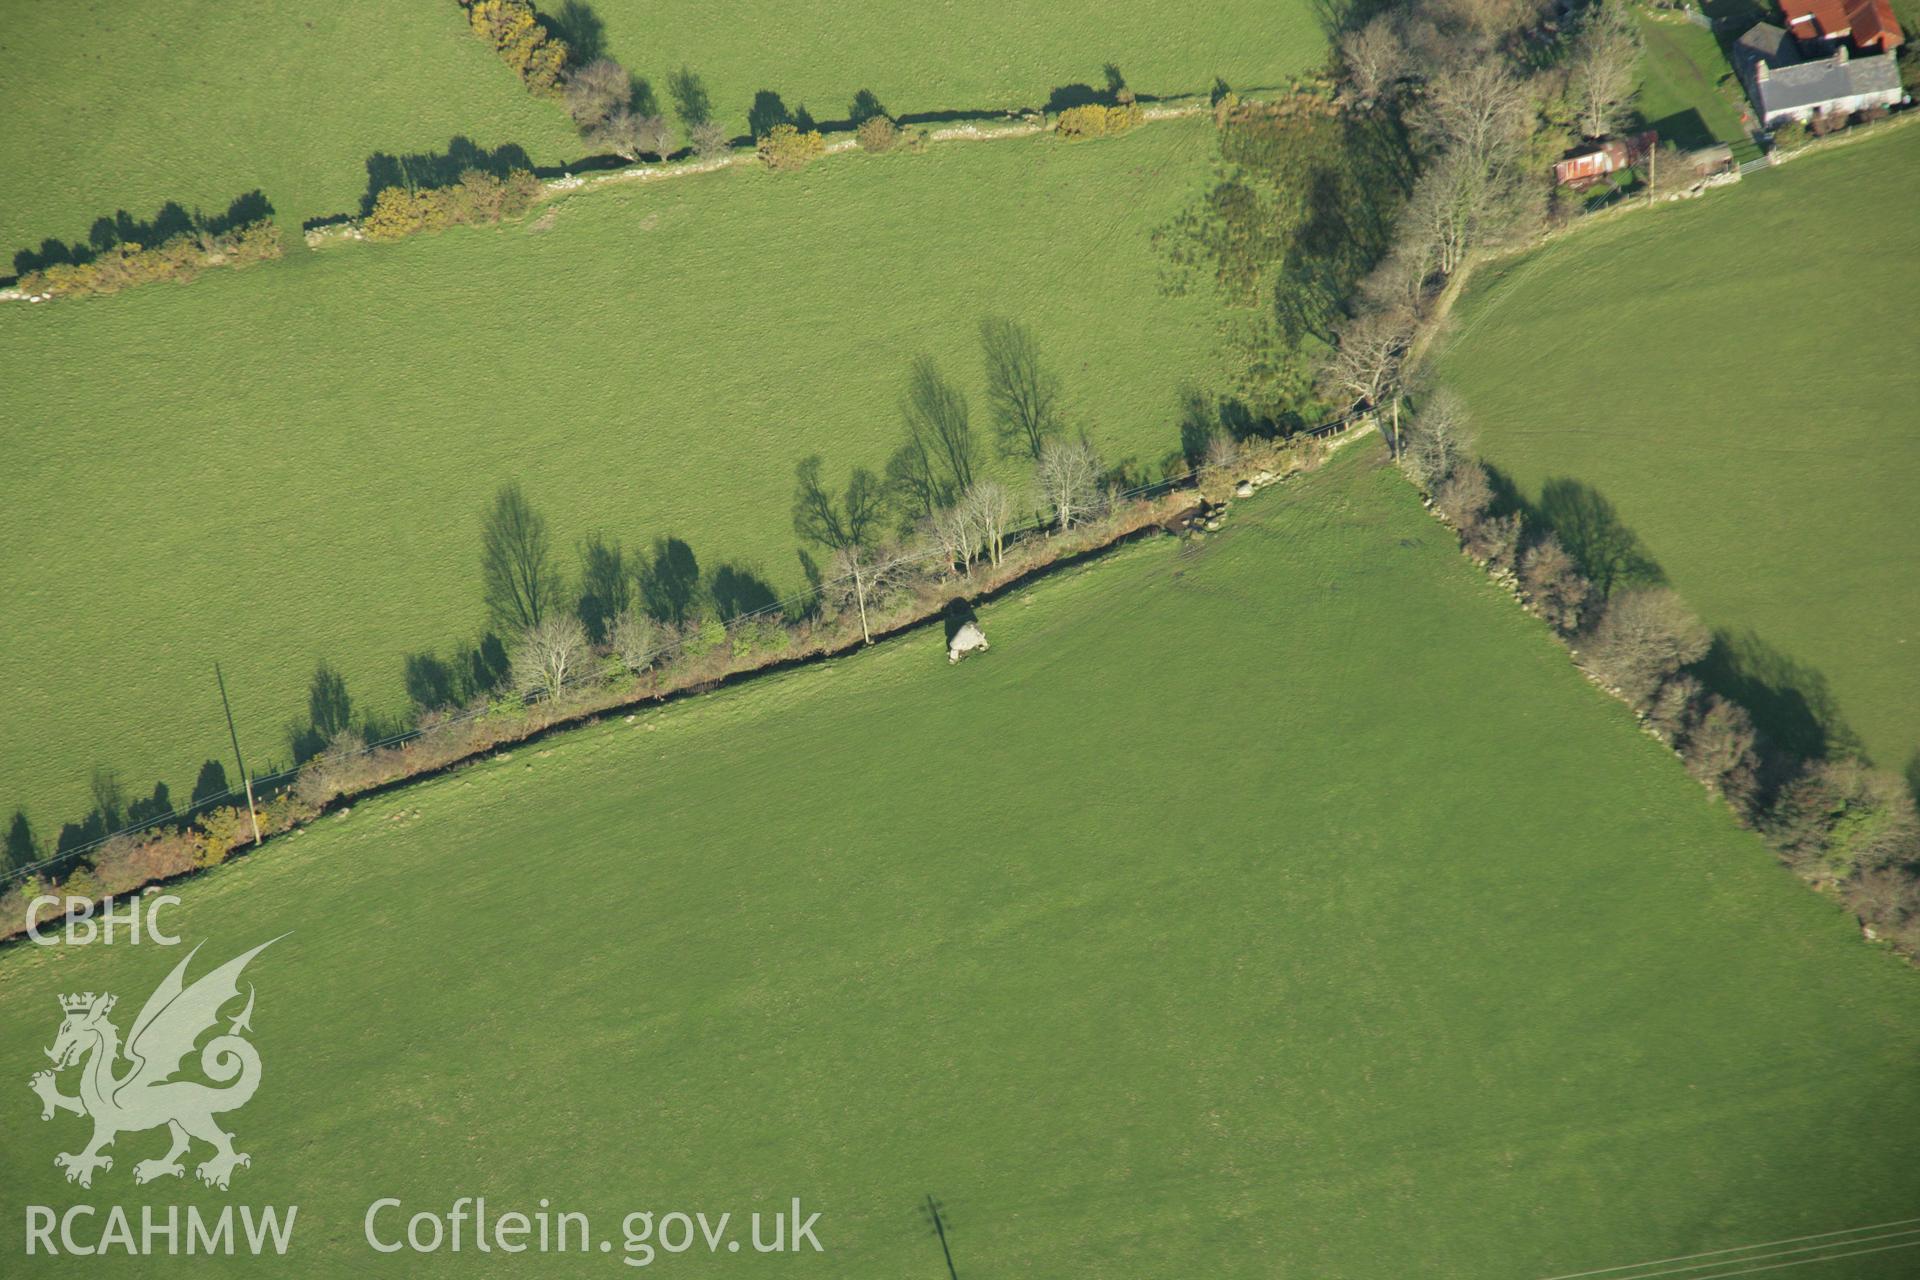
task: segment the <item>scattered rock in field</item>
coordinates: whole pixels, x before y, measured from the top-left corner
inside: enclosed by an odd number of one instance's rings
[[[637,715],[633,714],[630,714],[625,717],[625,723],[630,724],[636,723]]]
[[[1243,480],[1238,483],[1235,489],[1235,496],[1242,498],[1252,497],[1254,490],[1254,485],[1249,481]]]
[[[959,663],[962,658],[975,651],[985,652],[991,647],[977,622],[969,621],[962,624],[949,642],[949,664]]]

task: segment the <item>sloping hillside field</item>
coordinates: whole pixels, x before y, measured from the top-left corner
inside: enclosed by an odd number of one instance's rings
[[[1920,1207],[1920,978],[1796,882],[1474,567],[1365,442],[1322,471],[1240,506],[1225,532],[1192,551],[1165,539],[1033,586],[982,611],[993,651],[950,669],[935,630],[838,662],[574,733],[357,806],[188,885],[167,924],[203,949],[195,972],[290,930],[248,969],[265,1083],[231,1125],[251,1158],[226,1196],[171,1179],[136,1188],[130,1166],[165,1146],[160,1134],[125,1135],[89,1192],[65,1184],[51,1159],[83,1139],[76,1116],[42,1124],[23,1085],[54,1038],[60,992],[116,990],[126,1016],[182,955],[177,947],[14,948],[0,957],[0,1077],[18,1092],[0,1114],[5,1179],[22,1203],[299,1205],[289,1261],[300,1275],[621,1274],[626,1212],[732,1214],[733,1239],[799,1196],[823,1252],[654,1254],[674,1274],[860,1276],[1289,1276],[1493,1280],[1672,1274],[1636,1263],[1911,1218]],[[594,1251],[506,1258],[462,1253],[376,1255],[362,1234],[369,1205],[383,1245],[405,1237],[405,1216],[485,1195],[490,1215],[550,1207],[589,1214]],[[1806,1276],[1910,1276],[1911,1253],[1865,1245]],[[252,1263],[158,1257],[140,1275],[247,1274]],[[34,1258],[34,1274],[103,1274],[100,1260]],[[921,1210],[939,1201],[952,1272]],[[21,1221],[6,1221],[0,1247],[19,1257]]]
[[[84,303],[0,308],[0,541],[0,693],[21,732],[0,735],[0,808],[24,804],[46,836],[87,810],[86,779],[96,764],[115,768],[137,796],[162,777],[184,799],[202,759],[228,753],[212,660],[223,662],[243,747],[256,767],[287,758],[284,724],[304,710],[307,678],[323,658],[342,672],[360,709],[399,711],[404,654],[456,645],[482,629],[479,520],[498,485],[517,480],[543,514],[571,574],[575,541],[598,530],[637,549],[668,533],[689,541],[704,568],[741,564],[784,594],[802,586],[790,516],[795,463],[818,451],[835,477],[858,464],[880,469],[901,436],[899,405],[915,355],[929,353],[970,398],[979,432],[990,437],[977,325],[990,313],[1029,324],[1064,385],[1069,421],[1087,428],[1111,458],[1155,463],[1178,445],[1179,386],[1209,369],[1208,300],[1163,297],[1151,234],[1180,209],[1211,164],[1208,123],[1181,119],[1079,147],[1049,137],[940,145],[921,155],[837,156],[800,175],[741,170],[578,195],[520,224],[300,254],[284,263]]]
[[[1857,739],[1878,765],[1896,771],[1920,765],[1920,523],[1912,514],[1920,482],[1920,368],[1913,337],[1920,328],[1920,238],[1910,234],[1920,187],[1920,129],[1908,127],[1757,175],[1729,194],[1641,214],[1575,235],[1481,276],[1456,313],[1456,332],[1441,363],[1472,409],[1486,458],[1510,475],[1527,501],[1543,502],[1564,529],[1584,530],[1603,557],[1615,555],[1623,531],[1724,638],[1715,664],[1765,727],[1812,755],[1821,739]],[[1596,519],[1595,495],[1614,510],[1613,520]]]

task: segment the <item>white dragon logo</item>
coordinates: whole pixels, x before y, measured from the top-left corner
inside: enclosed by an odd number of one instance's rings
[[[239,995],[237,980],[247,964],[277,938],[244,953],[186,986],[182,978],[198,947],[173,969],[140,1009],[122,1051],[117,1027],[107,1019],[117,999],[108,993],[61,996],[64,1018],[53,1046],[46,1051],[55,1068],[36,1073],[28,1083],[43,1103],[42,1120],[51,1119],[57,1109],[93,1118],[95,1132],[83,1152],[56,1155],[55,1166],[65,1169],[67,1180],[89,1188],[95,1169],[112,1170],[112,1158],[100,1153],[121,1133],[168,1126],[173,1144],[164,1157],[140,1161],[133,1167],[136,1183],[185,1173],[180,1160],[196,1137],[216,1149],[195,1171],[204,1183],[226,1190],[234,1168],[251,1164],[249,1155],[233,1150],[232,1137],[213,1118],[243,1106],[255,1093],[262,1073],[258,1051],[240,1033],[249,1030],[254,1001],[250,985],[245,1009],[231,1020],[227,1032],[211,1038],[200,1052],[201,1072],[224,1088],[173,1078],[203,1033],[217,1025],[221,1008]],[[59,1093],[55,1074],[84,1060],[77,1097]],[[132,1065],[121,1075],[114,1072],[122,1053]]]

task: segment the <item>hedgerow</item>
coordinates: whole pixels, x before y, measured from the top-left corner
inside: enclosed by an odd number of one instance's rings
[[[863,150],[873,153],[882,153],[892,149],[900,141],[900,130],[892,119],[884,115],[876,115],[865,120],[856,128],[856,139]]]
[[[455,225],[494,223],[524,213],[541,190],[539,180],[526,170],[514,170],[503,179],[479,170],[467,170],[457,184],[440,188],[412,189],[391,186],[380,192],[361,227],[369,240],[390,241],[420,232],[440,230]]]
[[[653,642],[636,642],[636,652],[582,665],[583,677],[552,696],[526,702],[518,696],[477,695],[465,713],[423,712],[408,740],[387,746],[329,750],[309,760],[279,794],[258,796],[258,823],[264,838],[294,830],[350,798],[526,741],[552,729],[645,702],[704,691],[726,678],[791,660],[850,652],[867,642],[850,593],[832,594],[823,612],[814,603],[791,614],[755,614],[725,626],[709,611],[692,617],[661,656]],[[58,888],[33,875],[0,893],[0,938],[25,931],[27,902],[42,892],[96,900],[215,865],[252,840],[252,821],[245,808],[220,806],[203,812],[192,826],[160,828],[114,838],[76,863]],[[1010,541],[998,563],[979,562],[967,590],[989,594],[1055,563],[1093,551],[1170,520],[1195,502],[1193,491],[1173,491],[1109,504],[1083,524]],[[881,637],[942,616],[954,594],[956,571],[915,542],[875,550],[886,558],[871,566],[866,604],[872,636]],[[1282,475],[1314,468],[1326,455],[1319,442],[1303,439],[1247,451],[1239,463],[1240,475]],[[1202,477],[1202,493],[1233,490],[1236,478],[1226,474]]]
[[[824,154],[824,139],[818,131],[802,131],[796,125],[783,123],[774,126],[757,141],[757,153],[762,162],[771,170],[799,170]]]
[[[110,294],[133,286],[165,280],[185,282],[195,278],[203,269],[225,266],[236,267],[280,257],[283,250],[278,228],[269,218],[217,233],[200,231],[179,234],[153,247],[127,242],[114,245],[88,262],[56,264],[22,274],[17,285],[27,295],[70,297]]]
[[[1056,123],[1056,132],[1063,138],[1074,140],[1125,133],[1143,121],[1142,109],[1135,103],[1109,106],[1095,103],[1069,108],[1061,112]]]
[[[472,30],[493,46],[501,59],[519,75],[531,93],[545,97],[560,97],[569,50],[541,21],[527,0],[461,0],[468,9]]]

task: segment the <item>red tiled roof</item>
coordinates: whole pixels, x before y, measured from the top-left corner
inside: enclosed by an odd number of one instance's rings
[[[1795,37],[1807,42],[1845,38],[1858,48],[1879,51],[1890,50],[1903,42],[1903,35],[1888,0],[1781,0],[1782,13]]]
[[[1851,37],[1855,45],[1862,48],[1875,48],[1883,51],[1891,49],[1903,43],[1903,35],[1888,0],[1854,0],[1849,6],[1849,16],[1851,23]]]

